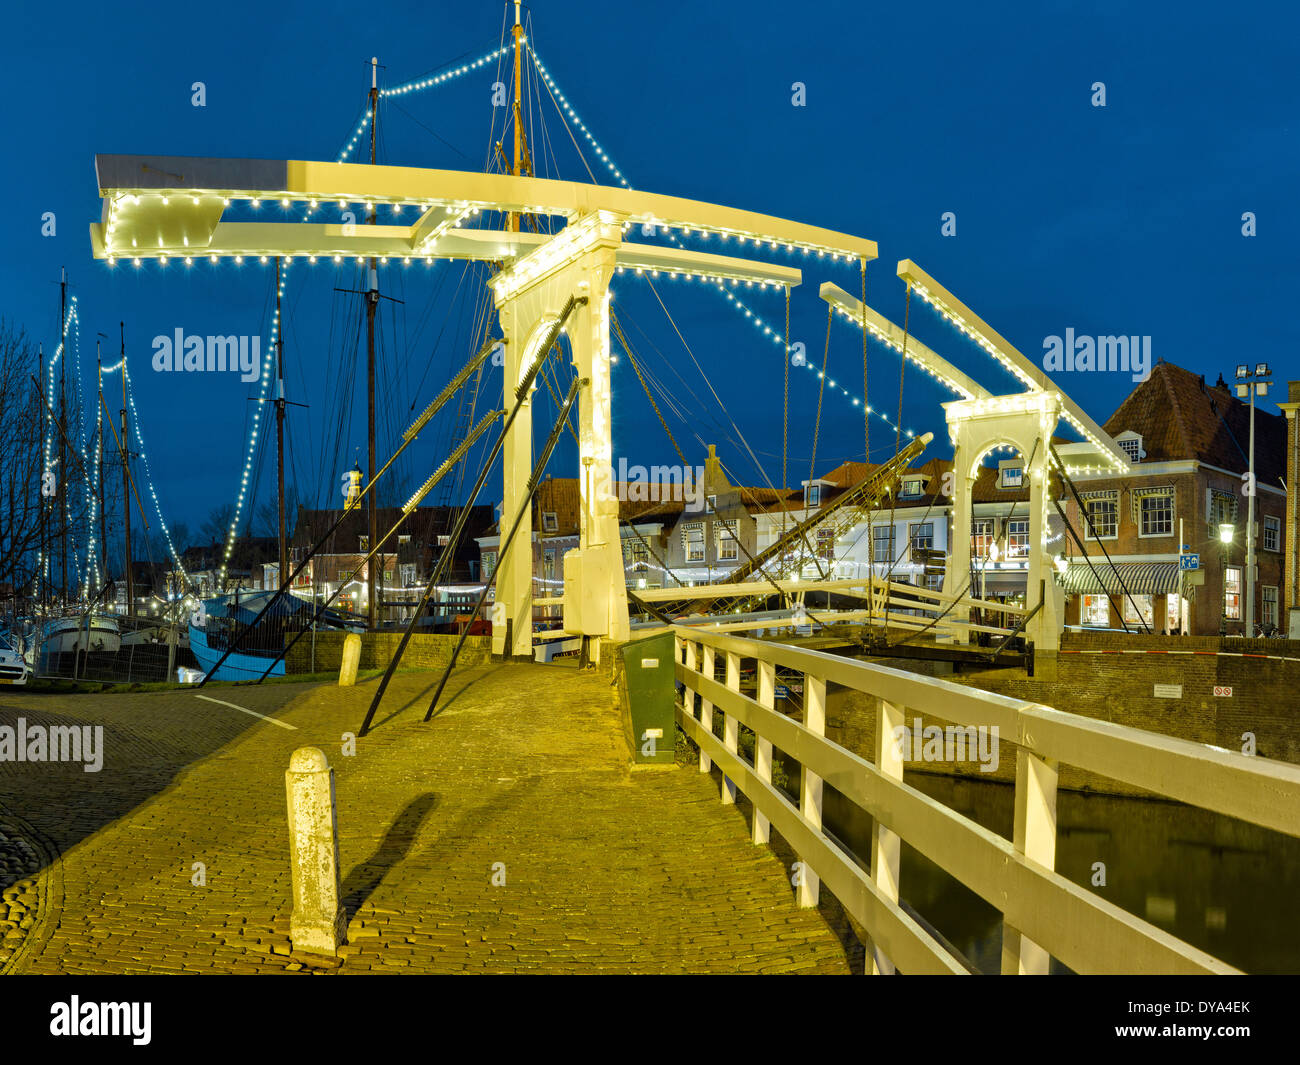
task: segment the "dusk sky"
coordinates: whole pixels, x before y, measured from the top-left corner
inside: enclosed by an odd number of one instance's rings
[[[878,240],[880,258],[867,269],[867,302],[901,325],[905,290],[894,264],[911,257],[1039,364],[1049,335],[1150,335],[1153,354],[1213,378],[1239,361],[1270,361],[1279,380],[1300,375],[1294,354],[1300,167],[1294,86],[1299,18],[1285,5],[1039,4],[1014,12],[974,4],[622,4],[539,2],[526,6],[537,53],[582,120],[633,187],[768,213]],[[385,86],[477,58],[503,44],[503,3],[227,4],[219,9],[69,2],[15,5],[8,15],[6,152],[0,316],[52,349],[57,342],[60,267],[78,301],[82,382],[93,390],[96,331],[107,334],[105,361],[117,361],[118,321],[123,321],[151,474],[167,520],[197,527],[213,507],[236,496],[256,387],[232,377],[154,373],[149,364],[153,336],[190,332],[268,336],[273,283],[269,265],[109,266],[91,259],[87,225],[99,219],[95,153],[335,160],[358,124],[374,54]],[[647,371],[674,396],[664,413],[692,463],[713,443],[741,482],[765,484],[730,425],[732,417],[775,483],[780,473],[783,355],[713,290],[664,279],[657,289],[730,413],[722,412],[645,283],[619,278],[614,300]],[[291,424],[290,478],[306,501],[337,506],[339,475],[365,454],[364,337],[356,344],[362,301],[333,289],[359,287],[358,268],[299,264],[289,275],[286,356]],[[469,314],[481,288],[455,264],[386,268],[380,288],[406,302],[384,305],[381,342],[380,457],[469,355]],[[380,105],[380,163],[482,171],[487,161],[495,65]],[[648,464],[678,461],[625,358],[615,369],[614,456]],[[807,268],[793,296],[791,337],[820,363],[826,328],[823,280],[857,292],[857,269],[777,255]],[[1016,391],[1013,380],[919,300],[912,300],[912,332],[995,391]],[[545,88],[532,107],[539,174],[589,180]],[[817,472],[862,454],[861,407],[829,390],[823,408]],[[937,433],[928,455],[949,456],[940,403],[954,397],[912,371],[904,383],[904,428]],[[808,476],[818,377],[802,369],[791,376],[791,483]],[[1101,423],[1134,385],[1127,375],[1071,373],[1055,379]],[[854,328],[837,321],[830,337],[829,374],[861,395],[861,339]],[[871,342],[869,400],[896,419],[899,359]],[[441,457],[454,420],[450,413],[422,441],[402,475],[416,484]],[[774,329],[783,324],[780,294],[745,296]],[[273,498],[274,453],[263,449],[256,506]],[[893,454],[894,429],[872,419],[872,459]],[[576,475],[574,446],[566,439],[550,466],[555,475]],[[602,184],[615,181],[588,146],[587,159]],[[205,83],[206,107],[191,106],[193,82]],[[941,235],[943,213],[955,213],[956,236]],[[1254,212],[1258,235],[1243,236],[1243,213]],[[55,212],[57,234],[42,236],[44,213]],[[793,83],[805,84],[806,107],[792,104]],[[1093,106],[1095,82],[1105,83],[1105,107]],[[484,395],[500,401],[500,370]],[[495,476],[480,503],[500,498]],[[537,440],[550,425],[539,402]]]

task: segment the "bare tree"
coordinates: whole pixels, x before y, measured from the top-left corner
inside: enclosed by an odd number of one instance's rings
[[[0,499],[0,584],[7,585],[17,594],[30,594],[37,570],[37,558],[40,547],[40,511],[43,502],[48,503],[41,495],[41,426],[40,399],[32,378],[40,372],[37,346],[6,322],[0,321]]]

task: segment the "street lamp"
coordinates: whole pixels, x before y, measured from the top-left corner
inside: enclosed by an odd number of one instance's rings
[[[1269,366],[1265,363],[1258,363],[1253,367],[1239,364],[1236,368],[1236,393],[1239,398],[1250,398],[1249,459],[1249,476],[1247,485],[1248,511],[1246,531],[1245,588],[1245,635],[1250,636],[1254,634],[1255,611],[1255,600],[1256,488],[1254,461],[1255,445],[1255,396],[1266,396],[1271,383]]]

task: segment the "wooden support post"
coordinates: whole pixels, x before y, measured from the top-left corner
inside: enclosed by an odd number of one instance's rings
[[[715,672],[715,651],[711,646],[703,645],[703,675],[713,680]],[[705,731],[712,736],[713,711],[712,703],[701,697],[701,710],[700,721]],[[710,771],[712,763],[710,758],[701,747],[699,755],[699,772],[706,773]]]
[[[344,637],[338,684],[341,687],[355,685],[362,648],[362,637],[357,633],[349,632]]]
[[[823,782],[821,777],[811,772],[805,764],[801,767],[800,812],[811,828],[820,833],[822,826]],[[805,675],[804,694],[804,726],[819,737],[825,733],[826,680],[809,675]],[[802,866],[798,889],[798,905],[803,908],[817,907],[819,899],[820,878],[801,857]]]
[[[726,685],[730,690],[740,693],[740,656],[729,651],[726,655]],[[738,750],[738,740],[739,720],[732,715],[724,712],[724,745],[729,752],[736,754]],[[724,805],[734,804],[737,790],[735,782],[724,774],[721,786],[721,800]]]
[[[775,675],[775,663],[758,660],[757,664],[758,696],[757,701],[766,709],[774,709]],[[772,742],[756,734],[754,760],[756,774],[760,780],[770,784],[772,779]],[[770,841],[770,825],[768,820],[758,809],[756,802],[753,811],[752,834],[752,843],[763,844]]]
[[[884,775],[902,782],[904,764],[896,730],[904,727],[905,709],[876,697],[875,766]],[[896,902],[899,896],[899,874],[901,842],[897,834],[877,821],[874,826],[871,861],[872,878],[882,894]],[[867,945],[867,973],[874,975],[891,975],[896,971],[893,962],[870,941]]]
[[[1056,800],[1059,768],[1059,762],[1040,758],[1025,748],[1017,748],[1017,759],[1013,845],[1027,857],[1048,869],[1054,869],[1057,828]],[[1004,975],[1045,975],[1049,972],[1050,954],[1004,921],[1001,970]]]

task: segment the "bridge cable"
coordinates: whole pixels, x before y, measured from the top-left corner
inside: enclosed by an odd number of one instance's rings
[[[866,258],[860,259],[862,322],[861,326],[863,353],[863,395],[864,417],[864,462],[870,467],[869,434],[869,397],[867,389],[867,369],[868,357],[866,307]],[[788,335],[788,301],[787,303],[787,337]]]
[[[426,724],[431,718],[474,622],[478,618],[488,594],[502,571],[502,563],[514,540],[524,519],[530,514],[536,492],[564,426],[568,424],[568,418],[580,388],[590,384],[590,379],[574,377],[569,387],[567,395],[558,412],[557,418],[526,485],[524,495],[507,535],[500,543],[496,566],[492,577],[486,581],[454,647],[431,700],[423,720]],[[513,653],[508,647],[505,654]]]

